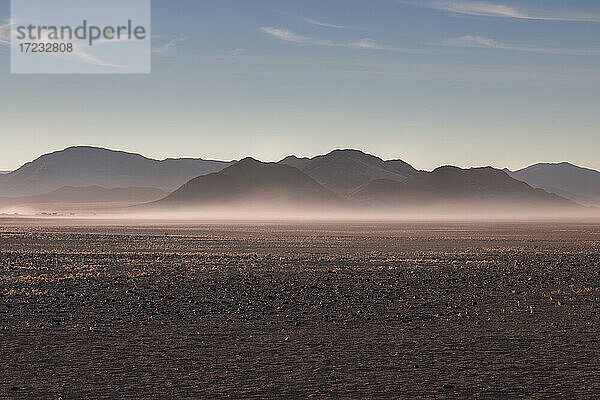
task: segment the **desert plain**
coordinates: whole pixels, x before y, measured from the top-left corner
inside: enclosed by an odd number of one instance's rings
[[[593,222],[292,222],[196,223],[141,221],[95,221],[43,218],[4,218],[0,220],[0,398],[80,399],[148,398],[545,398],[549,397],[600,398],[600,224]]]

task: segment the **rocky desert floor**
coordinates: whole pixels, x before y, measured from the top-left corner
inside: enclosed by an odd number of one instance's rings
[[[120,227],[118,222],[90,223],[83,221],[5,219],[0,220],[0,398],[54,399],[285,398],[600,398],[600,224],[504,223],[346,223],[296,224],[266,223],[177,225],[151,223]]]

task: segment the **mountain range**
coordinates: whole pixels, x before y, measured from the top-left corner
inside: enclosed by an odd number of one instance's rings
[[[419,171],[401,160],[386,161],[356,150],[337,150],[311,159],[289,156],[277,163],[264,163],[251,158],[247,158],[219,172],[195,178],[155,205],[170,209],[177,207],[182,208],[261,207],[273,210],[284,206],[296,209],[302,208],[331,209],[350,211],[364,211],[381,210],[390,211],[429,210],[447,208],[467,210],[473,208],[481,210],[523,210],[527,209],[544,210],[576,207],[575,203],[512,178],[504,171],[489,167],[466,169],[449,166],[439,168],[431,172]]]
[[[542,207],[547,208],[560,207],[569,207],[575,203],[540,189],[535,189],[525,183],[512,178],[505,172],[491,167],[464,169],[451,166],[443,166],[431,172],[422,172],[412,175],[402,182],[384,180],[380,179],[372,181],[356,189],[350,195],[355,201],[374,206],[382,206],[388,208],[395,208],[399,206],[424,207],[473,207],[489,209],[500,208],[519,208]]]
[[[292,156],[287,157],[280,161],[280,164],[285,164],[298,168],[323,186],[340,195],[345,196],[355,189],[374,180],[383,179],[398,182],[403,182],[409,177],[419,172],[408,164],[400,160],[385,161],[375,156],[367,154],[357,150],[335,150],[325,155],[317,156],[311,159]]]
[[[528,208],[540,210],[554,208],[561,209],[600,204],[600,172],[567,164],[539,164],[517,171],[501,170],[490,167],[463,169],[446,165],[431,171],[420,171],[400,159],[387,160],[356,150],[338,150],[311,158],[289,156],[276,163],[266,163],[250,158],[235,162],[194,159],[179,159],[153,160],[137,154],[92,147],[71,147],[64,150],[44,155],[14,171],[0,176],[0,204],[6,203],[8,196],[15,202],[40,203],[148,203],[152,207],[183,208],[237,207],[244,206],[274,208],[368,210],[376,209],[397,210],[447,206],[469,208]]]
[[[581,204],[595,206],[600,206],[600,172],[590,169],[576,166],[566,162],[560,163],[544,163],[536,164],[520,170],[514,171],[506,171],[510,176],[516,179],[527,183],[533,187],[542,189],[550,193],[554,193],[560,196],[574,201]]]
[[[5,207],[24,206],[38,206],[43,205],[47,207],[51,205],[90,205],[106,204],[111,203],[115,205],[123,205],[136,204],[154,201],[161,199],[170,193],[154,188],[135,188],[137,187],[107,189],[99,186],[77,187],[65,186],[65,187],[43,194],[18,197],[0,197],[0,205]]]
[[[251,158],[246,158],[219,172],[198,177],[190,181],[156,204],[169,207],[178,206],[193,206],[223,207],[290,208],[299,209],[342,206],[343,200],[298,169],[289,165],[273,163],[264,163]]]
[[[197,159],[176,159],[154,160],[137,154],[92,147],[78,146],[44,155],[12,172],[0,176],[0,195],[13,197],[43,194],[68,186],[75,187],[101,186],[105,188],[150,187],[170,192],[176,189],[191,179],[198,176],[218,171],[232,164],[228,162]]]

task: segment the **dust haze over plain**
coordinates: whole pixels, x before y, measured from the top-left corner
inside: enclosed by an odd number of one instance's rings
[[[0,211],[5,214],[127,219],[226,220],[298,219],[305,220],[370,220],[505,219],[560,219],[596,217],[600,196],[594,185],[600,186],[600,173],[566,164],[543,164],[519,171],[500,170],[490,167],[464,169],[452,166],[442,166],[430,172],[418,170],[400,159],[385,160],[358,150],[337,150],[310,158],[286,157],[277,163],[266,163],[248,157],[238,161],[221,161],[197,159],[152,160],[138,154],[81,146],[46,154],[14,171],[0,176]],[[549,175],[555,177],[550,186],[543,178]],[[566,168],[563,175],[552,173]]]

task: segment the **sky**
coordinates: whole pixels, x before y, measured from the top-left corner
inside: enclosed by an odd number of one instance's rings
[[[471,1],[467,0],[152,0],[152,74],[139,75],[10,75],[10,50],[5,38],[10,16],[9,0],[0,0],[0,170],[12,170],[40,155],[74,145],[90,145],[135,152],[152,158],[193,157],[230,160],[250,156],[266,161],[276,161],[287,155],[312,156],[338,148],[357,148],[386,159],[403,159],[419,169],[432,169],[440,165],[508,167],[515,170],[534,163],[566,161],[600,170],[600,3],[596,0]]]

